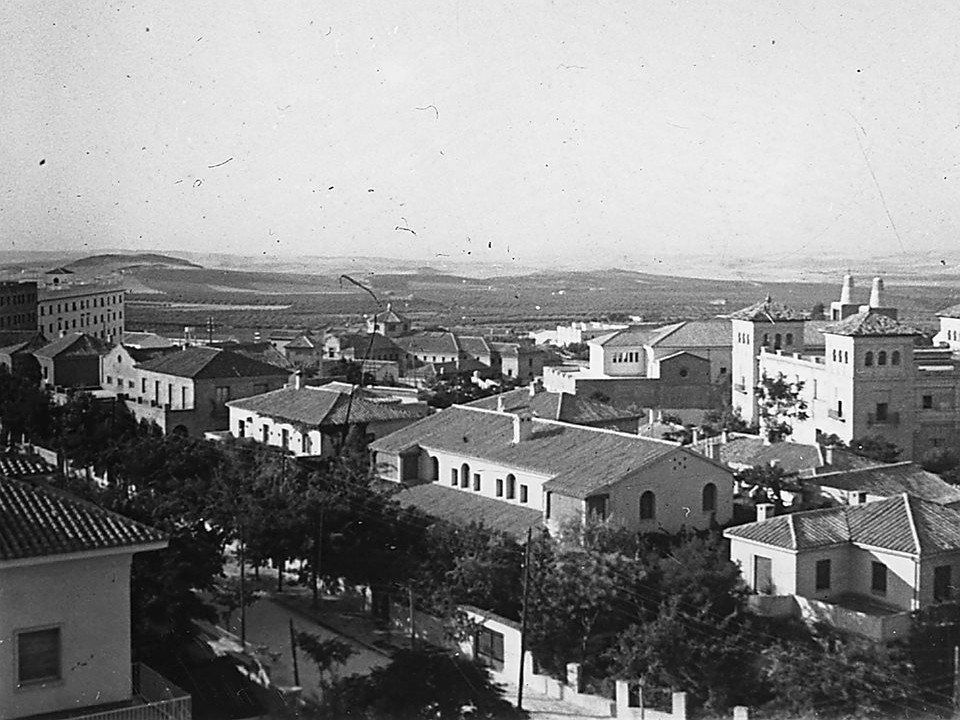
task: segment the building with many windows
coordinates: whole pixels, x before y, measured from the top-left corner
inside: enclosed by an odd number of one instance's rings
[[[701,529],[729,520],[732,513],[732,472],[719,463],[679,445],[620,432],[531,417],[529,413],[495,411],[467,406],[453,406],[371,443],[376,467],[382,478],[408,486],[397,498],[430,512],[441,506],[453,519],[472,518],[499,529],[502,518],[510,523],[508,531],[539,524],[555,530],[565,523],[595,516],[640,532],[677,531],[682,527]]]
[[[12,333],[34,333],[37,328],[37,318],[38,308],[37,303],[38,293],[37,282],[0,281],[0,339],[10,338],[16,340]]]
[[[38,291],[37,302],[36,328],[48,338],[58,338],[70,332],[82,332],[107,342],[116,343],[123,337],[125,312],[124,305],[124,289],[118,285],[102,283],[59,283],[46,285]]]
[[[732,402],[747,422],[758,421],[759,385],[765,376],[803,383],[800,397],[807,403],[806,419],[792,421],[794,441],[811,444],[834,434],[845,443],[869,435],[879,435],[901,448],[903,459],[919,458],[929,448],[956,445],[960,440],[960,358],[948,347],[920,347],[921,331],[897,320],[897,309],[885,305],[882,279],[875,278],[868,303],[860,306],[852,301],[852,278],[846,278],[840,301],[831,304],[831,317],[836,320],[822,327],[823,346],[811,348],[804,345],[804,319],[797,313],[768,299],[731,316],[734,340]]]

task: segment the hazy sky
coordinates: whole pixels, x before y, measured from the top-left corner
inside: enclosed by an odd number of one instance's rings
[[[480,257],[492,261],[583,257],[591,264],[659,252],[715,252],[725,257],[775,250],[903,253],[956,247],[960,225],[960,2],[842,2],[570,0],[518,2],[448,0],[292,2],[145,0],[126,2],[28,0],[0,6],[0,249],[128,247],[280,254]]]

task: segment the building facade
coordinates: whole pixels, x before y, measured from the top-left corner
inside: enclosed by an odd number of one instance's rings
[[[124,289],[118,285],[95,283],[56,283],[42,288],[38,291],[37,304],[37,329],[47,337],[53,339],[71,332],[82,332],[110,343],[118,343],[123,336],[125,315],[124,298]]]
[[[36,282],[0,281],[0,337],[7,333],[16,332],[31,332],[37,329],[38,301],[38,290]]]

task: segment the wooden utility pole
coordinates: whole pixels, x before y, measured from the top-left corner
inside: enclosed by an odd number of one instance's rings
[[[242,522],[240,526],[239,551],[240,587],[241,635],[241,642],[245,652],[246,647],[246,598],[245,581],[244,530]]]
[[[526,636],[530,578],[530,553],[532,541],[532,528],[528,528],[527,536],[524,553],[523,598],[522,607],[520,637],[520,660],[517,701],[517,709],[522,711],[526,646]]]
[[[955,645],[953,649],[953,672],[954,676],[953,695],[954,717],[960,717],[960,646]]]
[[[297,655],[296,651],[297,645],[293,622],[292,618],[288,618],[291,647],[293,669],[294,685],[300,687],[300,680]]]

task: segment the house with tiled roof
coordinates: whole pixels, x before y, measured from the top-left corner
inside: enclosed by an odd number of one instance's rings
[[[96,337],[80,332],[71,332],[33,351],[39,365],[42,384],[52,388],[99,388],[101,358],[108,350],[110,346]]]
[[[60,492],[0,476],[0,717],[10,719],[37,717],[78,718],[108,711],[115,720],[159,720],[174,717],[190,720],[191,698],[151,670],[132,663],[130,616],[130,570],[133,554],[163,549],[167,538],[153,529]]]
[[[316,365],[324,356],[324,343],[307,334],[301,334],[285,344],[283,348],[283,352],[290,363],[299,368],[308,368]]]
[[[41,373],[39,363],[33,353],[49,344],[48,340],[40,333],[35,333],[29,337],[7,346],[0,348],[0,366],[4,367],[9,372],[23,376],[39,378]]]
[[[936,312],[940,325],[938,333],[934,336],[933,341],[935,346],[946,347],[953,351],[960,350],[960,304],[954,304]]]
[[[516,342],[492,341],[488,343],[492,352],[491,357],[491,365],[494,375],[509,379],[515,379],[521,383],[528,383],[542,376],[544,364],[547,359],[547,353],[533,343],[520,341]]]
[[[489,410],[471,406],[453,406],[371,443],[376,469],[382,478],[409,487],[430,483],[466,513],[491,501],[539,512],[542,523],[554,531],[566,522],[595,516],[640,532],[677,531],[682,527],[702,529],[729,520],[732,512],[732,474],[727,468],[678,444],[642,438],[636,435],[533,417],[530,413]]]
[[[960,574],[960,510],[905,494],[882,500],[766,518],[767,506],[761,506],[760,520],[723,531],[730,542],[730,557],[739,565],[747,585],[760,597],[752,604],[762,613],[799,615],[808,619],[830,622],[845,630],[880,640],[902,639],[909,630],[911,612],[951,598]]]
[[[940,476],[925,470],[913,462],[906,461],[887,464],[876,463],[869,467],[851,470],[820,473],[808,479],[809,485],[814,488],[818,499],[827,499],[844,504],[861,504],[904,494],[940,504],[960,508],[960,488],[944,481]]]
[[[410,332],[411,328],[410,320],[405,316],[399,313],[393,309],[392,303],[388,303],[386,310],[367,318],[367,334],[380,334],[387,337],[396,337]]]
[[[318,386],[293,386],[227,402],[230,433],[236,438],[251,438],[266,445],[278,447],[295,455],[328,456],[336,454],[350,429],[356,427],[370,440],[381,437],[412,423],[426,415],[428,408],[424,402],[404,402],[398,398],[385,397],[358,387],[338,383]]]
[[[106,357],[103,387],[122,400],[137,419],[156,423],[162,431],[198,436],[209,431],[228,429],[229,413],[226,404],[229,400],[261,394],[284,387],[290,376],[289,370],[235,351],[204,346],[194,346],[168,351],[145,351],[132,349],[114,348]]]
[[[519,414],[527,411],[536,417],[579,425],[598,427],[636,433],[640,419],[647,415],[641,410],[633,409],[624,409],[593,399],[567,393],[546,391],[540,383],[533,382],[530,386],[519,388],[469,402],[466,406]]]
[[[760,420],[758,386],[764,378],[782,377],[802,384],[800,397],[806,404],[806,418],[793,421],[792,439],[805,444],[815,443],[834,434],[845,443],[871,435],[880,436],[900,448],[904,459],[918,459],[927,449],[960,443],[960,412],[958,408],[960,384],[960,360],[947,349],[918,347],[921,331],[899,320],[897,309],[887,304],[882,279],[875,277],[867,304],[857,304],[853,298],[853,278],[846,277],[840,300],[831,304],[831,322],[821,327],[824,342],[817,348],[804,348],[804,321],[781,319],[776,322],[732,319],[734,338],[733,405],[748,423]]]

